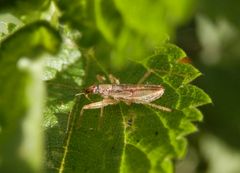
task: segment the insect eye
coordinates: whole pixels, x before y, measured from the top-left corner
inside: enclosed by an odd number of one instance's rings
[[[84,93],[88,94],[89,92],[89,88],[85,88],[87,89],[84,89]]]
[[[98,89],[97,86],[93,85],[94,86],[91,86],[85,89],[85,93],[87,94],[91,93],[95,93],[97,90]]]
[[[92,93],[93,89],[90,87],[85,89],[85,93],[90,94],[88,93]]]

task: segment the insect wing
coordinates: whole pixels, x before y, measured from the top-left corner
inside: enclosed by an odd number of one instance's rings
[[[114,91],[109,93],[110,96],[117,99],[118,98],[122,98],[127,99],[131,97],[132,97],[132,92],[131,91],[127,91],[123,90],[121,91]]]
[[[162,86],[158,85],[116,85],[110,94],[112,98],[118,99],[127,100],[135,102],[150,102],[155,100],[159,98],[163,95],[164,91],[164,89]]]
[[[145,88],[147,89],[142,89],[133,91],[133,93],[131,97],[131,98],[137,102],[138,101],[143,102],[141,101],[147,102],[151,102],[159,98],[163,95],[164,91],[164,89],[162,88]]]

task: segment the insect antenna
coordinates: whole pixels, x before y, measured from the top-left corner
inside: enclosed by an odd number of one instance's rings
[[[75,98],[76,97],[83,95],[90,101],[91,101],[91,100],[88,95],[88,94],[85,93],[85,92],[82,92],[75,94]]]

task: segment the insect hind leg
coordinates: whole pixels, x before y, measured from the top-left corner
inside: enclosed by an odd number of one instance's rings
[[[147,105],[154,108],[158,109],[162,111],[168,112],[172,112],[172,109],[159,105],[153,103],[145,102],[141,102],[141,104]]]
[[[153,70],[148,70],[138,82],[138,84],[141,84],[152,74]]]

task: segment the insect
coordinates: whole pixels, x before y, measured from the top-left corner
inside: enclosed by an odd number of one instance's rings
[[[103,112],[103,108],[109,105],[114,105],[120,103],[118,102],[123,102],[129,105],[133,103],[138,104],[148,105],[148,106],[164,111],[169,112],[173,111],[171,109],[163,106],[152,103],[154,101],[158,99],[163,95],[165,90],[163,86],[161,85],[136,84],[120,84],[118,79],[112,76],[109,76],[110,81],[114,84],[103,84],[93,85],[85,89],[83,93],[79,93],[84,95],[88,98],[89,93],[90,94],[97,94],[104,98],[103,99],[103,100],[98,102],[94,102],[83,106],[80,113],[80,118],[83,114],[84,110],[91,109],[101,109],[101,113],[100,115],[102,118]],[[101,78],[98,75],[97,78]]]

